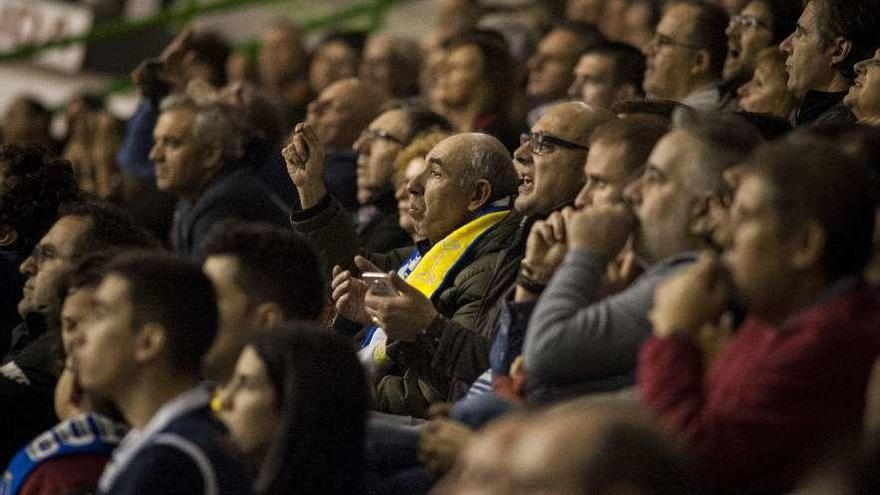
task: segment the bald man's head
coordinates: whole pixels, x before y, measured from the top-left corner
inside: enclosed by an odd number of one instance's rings
[[[515,190],[517,181],[510,155],[502,144],[496,138],[480,133],[464,133],[447,138],[436,145],[426,156],[427,166],[422,172],[411,180],[408,187],[411,195],[411,214],[416,232],[432,242],[438,242],[455,230],[477,217],[482,209],[495,200],[511,195]]]
[[[328,148],[337,149],[350,148],[363,130],[374,118],[378,116],[386,98],[381,89],[371,83],[354,78],[350,78],[335,82],[325,89],[316,100],[309,104],[307,122],[313,126],[318,136]]]
[[[514,161],[519,181],[519,192],[515,205],[517,210],[526,215],[546,215],[561,206],[574,200],[584,183],[583,166],[586,160],[591,135],[601,125],[616,118],[611,112],[603,108],[579,102],[565,102],[551,107],[535,124],[531,130],[532,139],[521,144],[514,154]]]
[[[529,428],[522,430],[508,460],[509,474],[515,486],[542,486],[547,493],[575,495],[585,493],[597,494],[632,493],[665,495],[694,493],[688,461],[670,439],[656,430],[637,412],[625,407],[615,406],[589,406],[581,409],[566,409],[544,413],[533,418]]]

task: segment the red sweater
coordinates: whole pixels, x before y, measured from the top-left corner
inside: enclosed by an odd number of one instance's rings
[[[863,283],[793,314],[780,328],[753,318],[747,319],[704,378],[702,355],[691,342],[680,338],[650,339],[641,350],[638,376],[643,405],[659,415],[665,425],[683,434],[690,443],[714,492],[731,491],[738,493],[780,493],[791,489],[804,472],[817,449],[838,434],[860,428],[865,404],[865,394],[873,363],[880,352],[880,306],[876,292]]]

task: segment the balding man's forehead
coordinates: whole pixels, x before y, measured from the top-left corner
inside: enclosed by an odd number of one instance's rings
[[[533,131],[542,131],[551,133],[560,137],[571,139],[579,142],[589,139],[590,134],[598,127],[616,118],[609,110],[579,102],[568,102],[554,106],[543,115],[535,124]]]

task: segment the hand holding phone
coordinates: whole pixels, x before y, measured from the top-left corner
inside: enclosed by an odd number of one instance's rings
[[[380,272],[364,272],[361,277],[367,285],[370,291],[375,295],[382,297],[388,297],[397,295],[397,291],[395,289],[388,273]]]

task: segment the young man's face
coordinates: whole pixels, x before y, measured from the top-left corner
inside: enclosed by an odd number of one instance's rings
[[[617,90],[615,76],[615,65],[614,60],[611,56],[595,53],[587,53],[581,57],[574,70],[574,81],[568,91],[569,96],[576,98],[588,104],[610,109],[617,99]]]
[[[32,313],[46,314],[49,306],[56,303],[58,285],[62,276],[72,265],[72,257],[77,244],[90,228],[91,222],[88,218],[77,216],[65,216],[58,220],[34,248],[33,252],[20,266],[21,273],[27,277],[23,291],[23,296],[18,305],[19,314],[23,317]]]
[[[567,29],[555,29],[546,35],[540,42],[536,52],[527,62],[529,77],[527,89],[529,96],[540,99],[549,100],[564,97],[573,77],[572,72],[578,60],[578,54],[577,50],[578,42],[576,35]]]
[[[124,390],[126,382],[130,381],[137,367],[136,360],[137,341],[140,337],[138,330],[133,327],[133,307],[129,294],[129,282],[121,276],[112,273],[104,277],[94,294],[94,310],[92,316],[81,323],[81,337],[74,340],[70,357],[73,369],[77,375],[84,391],[117,400]]]
[[[824,43],[820,34],[817,23],[815,2],[810,1],[806,6],[798,21],[795,32],[788,36],[780,45],[781,50],[788,55],[785,63],[788,73],[788,89],[798,97],[803,98],[809,90],[815,90],[824,91],[833,80],[836,70],[832,66],[831,53],[833,49]]]
[[[206,377],[219,383],[224,382],[230,377],[244,343],[252,333],[252,313],[254,308],[246,293],[237,281],[240,271],[240,262],[236,257],[227,255],[213,255],[206,258],[203,269],[215,288],[219,313],[219,326],[216,339],[204,358],[204,371]]]
[[[591,146],[584,169],[586,182],[575,200],[575,206],[581,208],[590,205],[613,205],[622,202],[625,188],[633,178],[626,165],[631,160],[627,159],[628,146],[624,143],[615,143],[604,140],[597,140]]]

